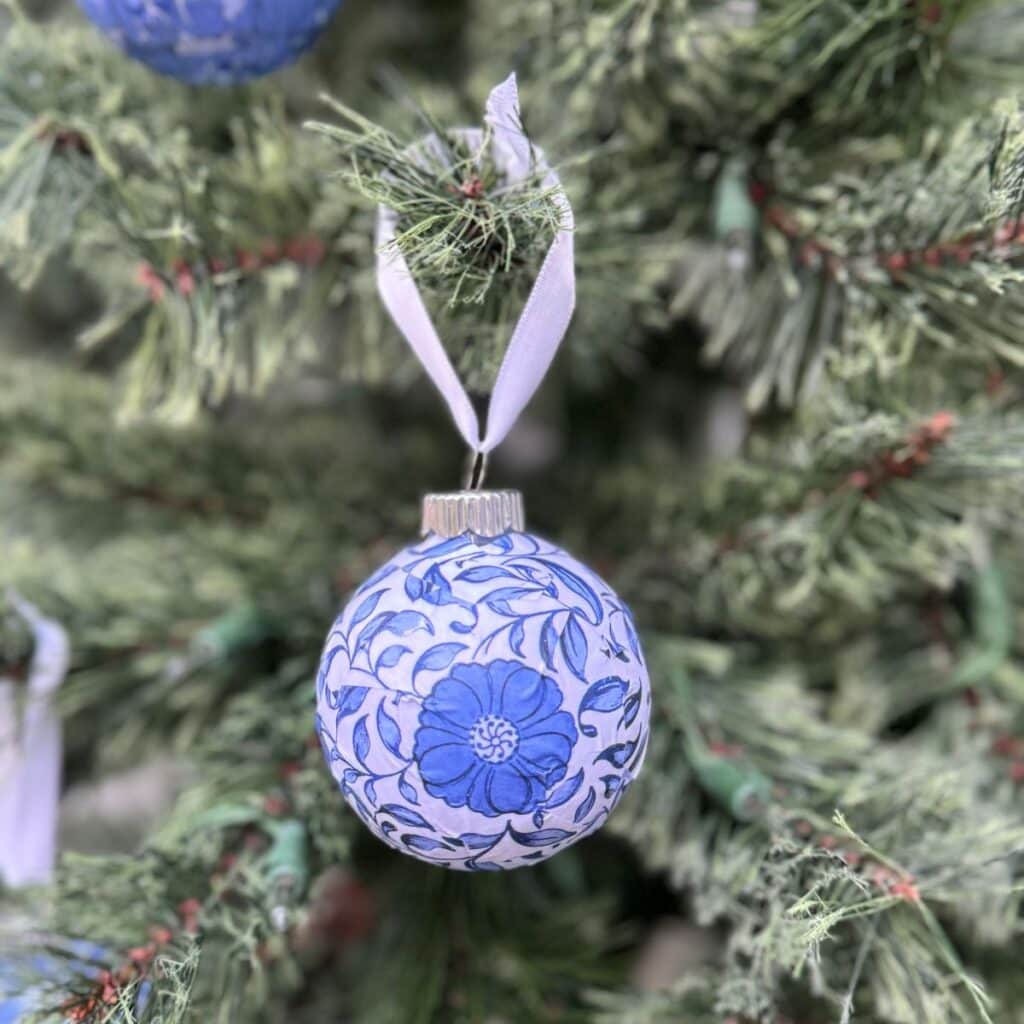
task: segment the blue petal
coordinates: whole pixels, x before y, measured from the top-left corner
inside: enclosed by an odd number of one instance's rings
[[[418,761],[420,774],[426,785],[440,791],[446,802],[452,803],[451,796],[459,806],[465,802],[465,794],[473,780],[471,776],[481,763],[467,743],[453,742],[430,747]]]
[[[531,735],[536,732],[563,731],[575,744],[577,737],[573,716],[561,710],[563,693],[556,683],[548,677],[544,677],[544,697],[533,713],[520,721],[518,727],[522,735]]]
[[[428,739],[427,734],[434,732],[441,732],[447,737],[444,742],[451,742],[455,739],[468,742],[470,734],[470,726],[460,724],[448,718],[429,710],[422,710],[418,720],[419,730],[425,733],[423,743],[437,745],[437,739]],[[417,732],[417,748],[420,743]]]
[[[521,739],[515,757],[522,759],[524,769],[542,777],[549,784],[553,781],[550,776],[560,770],[563,775],[574,744],[564,734],[557,732],[550,732]]]
[[[516,670],[506,676],[498,692],[498,702],[494,710],[522,728],[534,721],[548,717],[561,706],[561,692],[553,681],[531,669],[517,666]]]
[[[523,772],[514,760],[494,766],[488,773],[481,773],[486,776],[485,789],[489,809],[474,806],[473,799],[478,787],[474,786],[470,794],[470,806],[484,814],[527,813],[535,809],[543,798],[545,789],[540,780]]]
[[[470,728],[485,712],[484,702],[489,703],[486,685],[486,676],[460,672],[464,667],[469,670],[470,666],[457,666],[452,676],[440,681],[423,703],[424,710],[435,713],[465,728]],[[475,681],[483,680],[483,685]]]

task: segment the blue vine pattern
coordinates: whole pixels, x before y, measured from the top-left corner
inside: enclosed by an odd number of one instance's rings
[[[329,765],[347,801],[367,826],[389,845],[432,863],[470,871],[502,870],[541,860],[598,829],[626,792],[644,760],[650,713],[650,688],[638,637],[628,609],[600,579],[558,548],[527,534],[509,533],[487,542],[469,535],[447,540],[431,538],[400,553],[360,586],[328,634],[317,680],[317,731]]]

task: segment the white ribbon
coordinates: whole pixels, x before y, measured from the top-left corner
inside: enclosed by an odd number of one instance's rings
[[[516,79],[514,73],[489,94],[485,119],[493,133],[494,154],[497,165],[511,184],[526,179],[536,168],[545,173],[541,184],[554,191],[562,213],[561,224],[510,340],[492,392],[484,437],[473,407],[445,351],[406,262],[395,243],[398,214],[385,207],[380,208],[377,227],[377,280],[382,302],[447,403],[460,432],[474,453],[489,453],[504,439],[541,383],[568,328],[575,304],[574,223],[570,204],[560,188],[559,178],[529,141],[521,126]],[[480,130],[465,130],[463,138],[482,139]]]
[[[0,677],[0,878],[11,887],[47,882],[55,865],[62,758],[61,723],[51,699],[66,675],[70,660],[70,646],[65,629],[55,621],[46,618],[31,604],[11,594],[12,605],[31,628],[35,642],[27,686]]]

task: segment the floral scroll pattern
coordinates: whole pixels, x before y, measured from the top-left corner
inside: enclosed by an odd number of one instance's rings
[[[430,862],[466,870],[500,870],[541,860],[599,828],[637,775],[645,752],[650,709],[649,682],[634,626],[627,608],[600,579],[561,550],[527,534],[511,533],[487,542],[467,535],[449,540],[429,539],[400,553],[364,583],[336,621],[327,639],[317,682],[317,728],[326,758],[347,800],[369,828],[390,845]]]

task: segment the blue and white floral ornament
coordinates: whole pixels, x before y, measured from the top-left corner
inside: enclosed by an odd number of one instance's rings
[[[502,532],[443,529],[399,553],[360,587],[328,635],[317,681],[317,730],[329,765],[350,805],[376,835],[398,850],[442,866],[466,870],[509,869],[542,860],[600,828],[637,775],[646,752],[651,698],[647,672],[629,610],[600,578],[557,547],[522,531],[520,512]],[[506,503],[518,501],[506,491],[472,495],[432,496],[427,503]]]
[[[191,84],[231,84],[259,77],[295,60],[314,43],[342,0],[78,0],[79,5],[91,21],[133,58],[166,75]]]

